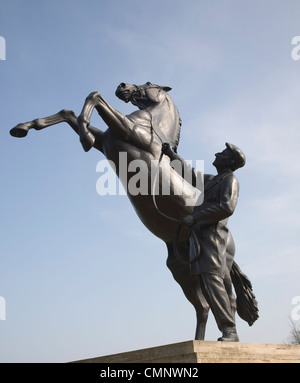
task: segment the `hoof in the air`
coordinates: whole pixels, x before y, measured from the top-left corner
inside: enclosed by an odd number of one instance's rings
[[[27,136],[29,130],[32,125],[33,124],[25,123],[21,123],[23,124],[19,124],[10,130],[10,133],[13,137],[22,138],[26,136]]]

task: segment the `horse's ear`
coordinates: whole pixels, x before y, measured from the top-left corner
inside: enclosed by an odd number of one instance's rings
[[[167,92],[171,90],[173,89],[171,88],[166,86],[162,86],[154,84],[150,83],[152,82],[147,82],[146,85],[151,86],[155,86]]]
[[[173,89],[170,87],[164,86],[160,86],[161,89],[167,92],[171,90]]]
[[[146,84],[150,86],[144,90],[149,100],[154,101],[152,102],[158,103],[162,101],[167,96],[160,90],[167,92],[172,89],[169,87],[160,86],[155,84],[152,84],[148,83]]]

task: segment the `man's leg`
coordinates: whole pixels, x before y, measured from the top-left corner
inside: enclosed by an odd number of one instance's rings
[[[230,275],[227,271],[224,278],[224,285],[229,298],[230,303],[231,307],[232,313],[235,319],[236,310],[237,312],[236,298],[233,292],[232,283]]]
[[[223,278],[218,275],[214,274],[206,273],[202,273],[200,278],[202,278],[209,303],[214,316],[218,326],[223,335],[223,336],[217,340],[224,341],[238,342],[239,340],[236,331],[236,327],[235,322],[234,315],[232,311],[231,304],[229,297],[225,288]]]

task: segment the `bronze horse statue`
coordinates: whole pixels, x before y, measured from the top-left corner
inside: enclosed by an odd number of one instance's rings
[[[169,143],[173,150],[177,151],[180,135],[181,121],[178,110],[168,93],[172,88],[156,85],[148,82],[140,86],[121,83],[116,90],[116,96],[126,102],[130,102],[139,109],[126,116],[115,109],[105,101],[99,92],[93,92],[87,97],[81,113],[78,118],[72,110],[63,110],[51,116],[19,124],[9,131],[13,137],[25,137],[30,129],[40,130],[62,122],[67,122],[78,135],[85,152],[93,147],[103,153],[106,158],[114,163],[116,171],[127,191],[128,196],[137,214],[143,223],[153,234],[161,239],[166,243],[168,251],[167,266],[171,271],[174,278],[180,285],[186,297],[192,304],[196,310],[197,322],[195,339],[200,340],[204,339],[209,306],[198,281],[191,276],[189,262],[189,230],[185,228],[181,229],[175,244],[174,238],[180,219],[192,213],[193,207],[185,201],[195,199],[195,188],[188,183],[181,187],[181,193],[174,193],[177,186],[183,184],[181,176],[171,168],[169,158],[162,154],[162,143]],[[127,163],[126,170],[132,161],[139,159],[147,165],[146,174],[149,180],[153,179],[151,172],[151,164],[156,160],[159,189],[155,196],[149,185],[148,193],[139,194],[133,193],[127,187],[135,173],[120,171],[125,166],[118,160],[121,152],[126,152]],[[257,319],[257,311],[255,307],[249,308],[249,295],[252,306],[254,301],[251,283],[234,262],[231,270],[227,271],[232,280],[237,296],[237,310],[239,315],[251,325]],[[90,125],[90,120],[94,107],[108,127],[106,131],[102,131]],[[170,191],[169,195],[162,194],[159,182],[170,171]],[[226,286],[231,289],[231,281]]]

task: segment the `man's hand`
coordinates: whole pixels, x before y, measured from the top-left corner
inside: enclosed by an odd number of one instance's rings
[[[162,146],[162,153],[170,157],[171,154],[172,156],[172,150],[169,143],[163,143]]]
[[[189,215],[185,217],[180,221],[183,223],[183,224],[189,227],[192,227],[194,225],[195,221],[193,215]]]

